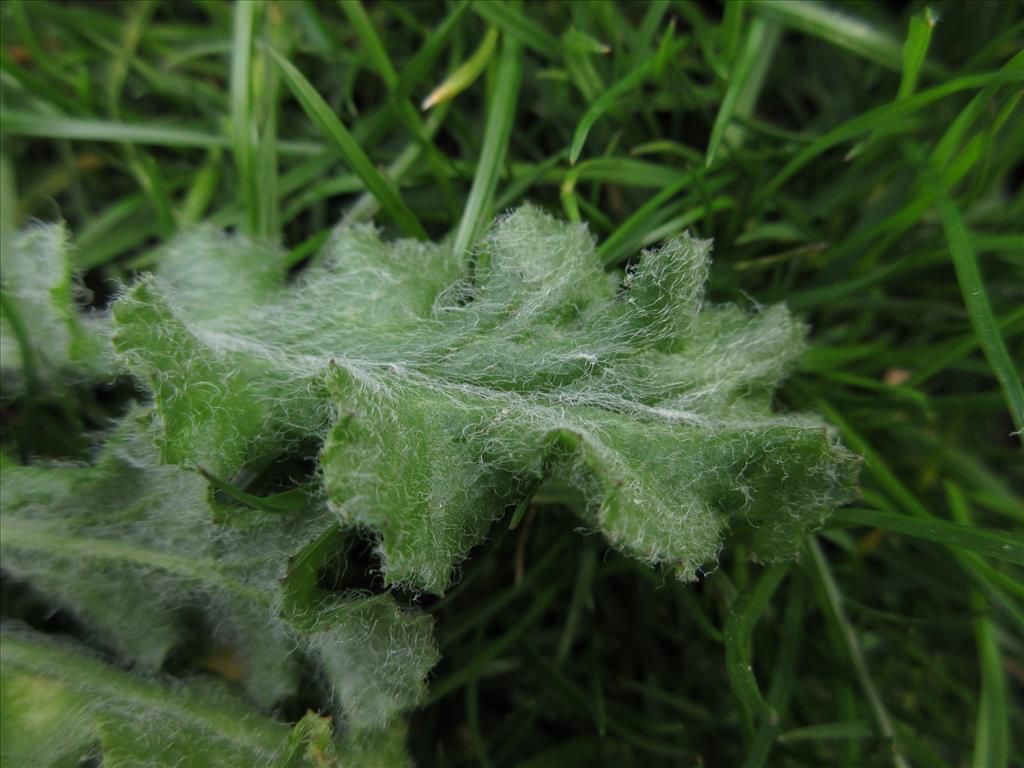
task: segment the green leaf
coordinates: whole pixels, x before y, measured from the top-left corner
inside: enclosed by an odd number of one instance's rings
[[[729,126],[741,94],[748,88],[748,82],[751,78],[763,79],[763,73],[755,70],[754,65],[770,34],[769,24],[764,19],[755,19],[750,24],[746,39],[728,79],[728,85],[714,122],[706,153],[705,166],[711,167],[719,145]]]
[[[1024,543],[1013,533],[989,530],[953,523],[932,517],[922,518],[870,509],[840,509],[835,512],[830,521],[835,524],[871,526],[953,547],[973,550],[980,554],[1024,566]]]
[[[403,200],[391,182],[378,170],[357,142],[314,88],[298,69],[272,48],[270,53],[283,75],[286,83],[310,119],[340,153],[347,164],[377,198],[385,212],[405,233],[425,240],[426,234],[416,216]]]
[[[100,742],[105,765],[129,765],[133,755],[145,754],[159,765],[174,765],[182,754],[207,755],[211,763],[228,766],[267,765],[289,732],[286,725],[271,722],[215,685],[173,686],[123,672],[69,646],[33,633],[5,630],[0,651],[4,681],[4,764],[49,765],[76,755],[83,757],[90,753],[94,739]]]
[[[1024,58],[1024,53],[1017,55],[1001,69],[995,72],[960,77],[903,99],[867,111],[820,136],[795,155],[757,195],[758,202],[768,199],[788,180],[811,161],[832,147],[865,134],[884,129],[888,125],[902,118],[912,115],[936,101],[966,90],[978,89],[1013,82]]]
[[[2,549],[5,567],[59,604],[72,610],[91,633],[145,670],[156,670],[184,638],[183,612],[199,609],[207,618],[214,639],[235,651],[249,696],[266,707],[295,692],[301,670],[296,647],[311,655],[329,684],[352,729],[382,728],[425,696],[423,677],[437,659],[431,638],[431,620],[426,615],[401,610],[390,596],[322,593],[316,586],[317,571],[347,547],[347,540],[330,539],[336,548],[319,551],[303,572],[289,571],[288,560],[335,530],[331,515],[317,503],[295,510],[256,511],[226,523],[215,522],[205,481],[197,474],[157,463],[150,415],[135,410],[112,436],[94,467],[6,467],[3,477]]]
[[[910,768],[903,752],[903,744],[892,718],[880,694],[868,667],[858,634],[847,615],[842,594],[819,542],[816,537],[809,537],[808,544],[811,573],[817,581],[820,601],[823,607],[823,612],[841,639],[872,711],[879,734],[885,741],[894,765],[898,768]]]
[[[912,95],[915,90],[920,72],[925,60],[934,28],[938,20],[935,14],[929,6],[922,11],[912,16],[909,23],[907,37],[902,50],[902,58],[901,79],[897,98],[901,99]]]
[[[688,580],[713,563],[727,531],[769,561],[795,552],[805,531],[820,525],[834,504],[849,498],[857,464],[816,418],[771,414],[770,391],[802,350],[803,328],[778,306],[751,316],[735,307],[702,305],[709,244],[685,236],[645,255],[619,288],[604,273],[588,234],[527,207],[500,220],[474,247],[475,262],[467,266],[447,248],[409,242],[383,243],[370,227],[339,230],[321,261],[292,287],[280,286],[277,300],[246,299],[232,315],[213,317],[204,285],[143,280],[115,304],[116,346],[127,366],[149,384],[162,427],[161,448],[165,461],[199,464],[226,479],[301,440],[326,438],[320,463],[329,504],[346,524],[375,530],[386,582],[439,593],[446,590],[456,566],[485,535],[492,521],[548,480],[566,483],[582,491],[584,524],[603,532],[613,545],[650,564],[665,564]],[[192,255],[201,275],[202,249],[194,246],[178,252]],[[253,260],[251,245],[237,242],[244,259]]]
[[[189,127],[169,125],[151,125],[92,119],[32,114],[5,109],[0,117],[0,129],[6,135],[132,144],[142,144],[171,147],[218,148],[230,148],[231,140],[221,133]],[[281,153],[304,156],[317,156],[323,154],[325,146],[318,143],[302,141],[280,141],[277,146]]]
[[[526,46],[544,58],[559,60],[563,51],[563,45],[556,37],[524,15],[521,9],[501,0],[493,0],[492,2],[472,3],[472,10],[489,23],[495,25],[508,37],[513,38],[521,44]]]
[[[932,173],[938,191],[936,206],[943,226],[962,295],[976,335],[987,360],[1001,388],[1012,420],[1018,435],[1024,435],[1024,386],[1022,382],[1020,369],[1011,358],[994,317],[977,260],[966,225],[960,212],[941,181]]]
[[[1008,708],[1007,681],[1000,647],[996,637],[995,623],[987,613],[988,606],[983,595],[975,589],[971,589],[968,596],[970,607],[977,617],[972,621],[977,645],[980,676],[980,687],[972,763],[972,768],[1009,765],[1011,728]],[[948,482],[945,489],[949,506],[956,520],[966,528],[972,524],[970,509],[959,485]]]
[[[483,39],[475,52],[449,75],[423,99],[421,107],[425,110],[450,100],[472,85],[483,71],[490,60],[496,47],[498,36],[497,30],[492,26],[485,34]]]
[[[575,164],[578,159],[590,130],[594,123],[624,95],[636,90],[648,79],[654,71],[656,63],[655,59],[649,59],[606,90],[601,95],[588,109],[576,127],[573,137],[569,158],[571,164]]]
[[[386,49],[371,20],[368,16],[360,0],[339,0],[342,9],[356,33],[360,43],[365,49],[372,66],[379,76],[383,79],[389,90],[394,90],[399,78],[397,71],[391,61]]]
[[[374,734],[348,733],[339,739],[333,735],[330,719],[307,713],[293,728],[266,716],[212,680],[194,679],[186,682],[142,676],[126,672],[72,644],[12,626],[5,626],[0,644],[0,701],[3,713],[0,723],[0,757],[5,765],[67,767],[96,756],[106,768],[127,768],[131,766],[215,766],[246,768],[335,768],[349,766],[403,765],[404,725]]]
[[[503,42],[497,65],[494,92],[488,111],[483,145],[471,188],[455,238],[454,253],[461,258],[468,248],[478,236],[493,213],[493,201],[499,177],[503,169],[514,122],[522,72],[522,53],[519,45],[507,37]]]
[[[895,71],[900,71],[900,46],[895,36],[886,30],[881,29],[867,21],[823,3],[809,3],[798,0],[759,0],[748,7],[755,12],[772,18],[792,28],[820,38]]]
[[[246,215],[247,231],[253,234],[259,231],[257,220],[259,209],[256,173],[257,131],[252,102],[253,97],[251,60],[255,21],[256,4],[250,0],[243,0],[235,5],[231,63],[231,90],[230,94],[232,147],[239,176]]]
[[[36,395],[67,382],[92,379],[109,375],[111,358],[105,351],[106,324],[101,318],[80,313],[76,306],[78,287],[75,281],[66,229],[58,225],[39,225],[7,237],[0,248],[0,278],[2,282],[2,305],[0,309],[0,373],[4,400],[25,393]]]
[[[790,743],[809,740],[850,739],[867,739],[872,737],[873,733],[869,722],[861,720],[846,721],[816,724],[790,730],[779,734],[778,739],[780,743]]]
[[[751,654],[752,634],[758,620],[769,604],[772,597],[786,575],[788,564],[779,564],[767,569],[752,591],[737,600],[730,610],[724,633],[726,669],[733,690],[743,707],[748,718],[754,715],[769,720],[777,717],[762,695],[753,672]]]
[[[342,9],[355,30],[361,45],[365,47],[373,67],[380,76],[396,101],[398,117],[417,140],[415,147],[417,157],[421,148],[425,148],[429,162],[446,207],[452,212],[458,211],[458,206],[447,173],[449,164],[433,143],[432,138],[436,128],[424,124],[422,118],[407,96],[407,92],[401,90],[404,86],[400,77],[360,0],[341,0]],[[396,183],[404,172],[400,163],[395,162],[386,174]],[[349,220],[361,220],[356,213],[357,203],[348,215]],[[365,209],[367,203],[361,203]]]

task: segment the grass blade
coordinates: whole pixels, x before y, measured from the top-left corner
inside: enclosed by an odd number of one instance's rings
[[[1006,768],[1010,753],[1009,736],[1010,730],[1007,706],[1007,687],[999,646],[995,636],[995,626],[988,613],[988,607],[984,598],[977,590],[971,589],[969,595],[971,610],[979,616],[973,622],[975,636],[978,649],[981,678],[972,768]],[[970,511],[962,491],[958,485],[948,482],[945,486],[948,503],[955,519],[965,525],[971,525]]]
[[[759,203],[770,197],[788,180],[811,161],[829,149],[839,144],[885,127],[889,124],[914,114],[935,102],[963,91],[981,88],[991,85],[1013,82],[1017,76],[1013,68],[1015,63],[1019,66],[1024,54],[1020,54],[999,71],[961,77],[917,94],[906,99],[881,106],[864,113],[838,126],[809,144],[787,163],[785,167],[765,186],[755,199],[755,203]]]
[[[1007,532],[993,531],[933,518],[925,519],[870,509],[839,509],[830,517],[830,521],[845,525],[861,525],[874,527],[952,547],[972,550],[982,555],[1024,566],[1024,543],[1017,535]]]
[[[441,23],[430,32],[422,46],[412,58],[403,65],[395,90],[397,95],[408,96],[412,91],[427,75],[446,44],[460,23],[464,14],[470,6],[468,0],[460,0],[458,4],[453,5],[449,13]]]
[[[711,166],[720,143],[731,121],[741,93],[747,86],[747,82],[754,73],[753,64],[764,44],[768,31],[768,24],[763,18],[757,18],[752,21],[742,50],[729,75],[727,89],[714,122],[707,149],[705,164],[707,168]]]
[[[13,164],[6,152],[0,152],[0,239],[5,238],[14,233],[18,223],[18,206],[17,191]]]
[[[538,595],[523,613],[521,618],[500,637],[496,639],[451,675],[441,679],[431,686],[429,702],[434,702],[439,700],[479,677],[486,664],[499,656],[510,647],[542,616],[561,589],[561,583],[556,583],[548,587]]]
[[[319,94],[297,68],[271,48],[270,54],[282,72],[286,83],[308,116],[340,153],[347,164],[377,198],[386,214],[407,234],[420,239],[426,239],[426,233],[415,215],[402,199],[390,181],[380,173],[356,141]]]
[[[912,95],[916,89],[917,81],[929,47],[932,33],[937,22],[937,18],[930,7],[926,7],[923,11],[912,16],[909,23],[907,37],[902,50],[902,60],[901,79],[897,98],[902,99]]]
[[[781,717],[789,701],[795,682],[801,644],[806,599],[803,580],[792,580],[790,584],[776,664],[774,668],[767,703],[780,718],[763,721],[754,737],[742,768],[760,768],[766,763],[774,741],[780,730]]]
[[[976,335],[987,360],[1001,388],[1014,425],[1018,434],[1024,442],[1024,389],[1020,374],[1012,362],[992,311],[977,259],[966,224],[959,210],[940,181],[936,178],[935,183],[938,189],[936,207],[945,233],[961,292]]]
[[[360,0],[339,0],[339,4],[355,31],[370,60],[371,65],[387,86],[389,90],[394,90],[398,82],[398,75],[382,42],[367,14]]]
[[[1010,745],[1010,732],[1007,709],[1007,688],[1001,654],[995,635],[995,624],[987,615],[973,621],[981,672],[980,702],[978,707],[972,768],[1005,768],[1009,765]],[[988,605],[979,592],[971,590],[970,603],[973,612],[984,612]]]
[[[729,183],[731,177],[723,175],[718,176],[711,182],[703,183],[698,172],[677,175],[674,179],[666,179],[666,186],[643,204],[604,240],[597,249],[598,258],[606,265],[615,264],[630,255],[656,227],[664,223],[677,209],[675,202],[670,210],[658,210],[684,189],[694,188],[710,197]],[[573,171],[579,170],[578,179],[587,178],[583,171],[598,161],[589,161],[580,165]],[[706,215],[721,207],[709,199],[707,205],[700,207]],[[689,219],[689,214],[683,214],[684,221]]]
[[[250,234],[258,234],[261,230],[259,219],[261,212],[257,176],[257,127],[253,108],[252,53],[255,19],[257,7],[253,0],[240,0],[234,7],[233,43],[231,52],[230,117],[232,149],[239,176],[245,213],[244,228]]]
[[[494,196],[499,176],[503,167],[514,122],[522,69],[522,54],[520,46],[513,39],[507,38],[502,43],[501,55],[498,60],[494,92],[488,112],[483,145],[473,182],[456,235],[454,249],[456,256],[463,255],[475,239],[491,215]]]
[[[421,104],[422,110],[427,110],[437,105],[452,99],[472,85],[486,67],[494,52],[498,37],[497,28],[490,27],[476,51],[462,64],[458,67],[424,98]]]
[[[808,542],[812,571],[821,588],[827,614],[839,631],[862,688],[867,698],[876,721],[880,734],[892,747],[892,760],[896,768],[909,768],[909,764],[903,756],[898,743],[894,725],[868,669],[856,631],[846,614],[841,593],[829,566],[822,548],[815,537],[809,537]]]
[[[433,113],[423,125],[423,133],[421,139],[409,143],[386,169],[384,174],[394,183],[398,185],[413,167],[426,146],[429,161],[431,151],[437,149],[430,143],[443,122],[446,107],[442,107]],[[346,212],[343,221],[348,222],[362,221],[370,219],[380,207],[378,200],[371,194],[367,193],[360,196]],[[438,184],[441,197],[447,198],[446,189],[452,193],[446,178],[444,184]],[[409,107],[419,120],[419,117],[410,103]]]
[[[181,220],[183,225],[193,224],[201,220],[211,201],[220,177],[221,151],[212,149],[207,160],[198,171],[181,205]]]
[[[570,163],[575,165],[591,128],[596,121],[621,97],[641,86],[654,71],[655,59],[649,59],[603,92],[582,117],[575,130],[569,156]]]
[[[809,740],[860,739],[870,738],[873,734],[873,730],[868,722],[861,720],[852,720],[812,725],[794,729],[780,734],[778,738],[780,743],[789,743]]]
[[[740,597],[732,607],[724,631],[726,670],[731,686],[748,718],[755,716],[770,720],[777,717],[762,695],[752,669],[751,660],[751,636],[758,620],[788,571],[789,563],[772,565],[764,573],[753,590]]]
[[[223,134],[195,128],[159,125],[150,125],[107,120],[40,115],[5,109],[0,114],[0,129],[5,135],[14,136],[74,140],[189,148],[232,148],[231,139]],[[322,154],[326,148],[323,144],[303,141],[282,141],[277,145],[283,154],[313,156]]]
[[[868,22],[832,8],[823,3],[812,3],[799,0],[761,0],[750,4],[751,10],[772,18],[791,28],[817,37],[877,63],[893,71],[899,71],[901,67],[901,47],[895,36],[874,26]]]
[[[408,98],[408,94],[401,91],[399,75],[360,0],[341,0],[342,8],[356,32],[370,59],[372,65],[384,82],[396,106],[398,117],[415,138],[424,151],[445,206],[452,215],[457,215],[459,205],[448,175],[448,163],[433,143],[433,136],[439,124],[435,124],[432,128],[425,125],[419,113]],[[368,196],[364,196],[354,207],[361,210],[369,210]],[[418,150],[401,174],[420,156]],[[386,175],[394,181],[400,177],[389,171]]]
[[[552,60],[559,60],[563,47],[561,42],[542,27],[529,19],[518,9],[504,2],[493,0],[489,2],[478,2],[473,4],[473,10],[491,24],[495,25],[505,34],[506,38],[513,38],[543,57]]]

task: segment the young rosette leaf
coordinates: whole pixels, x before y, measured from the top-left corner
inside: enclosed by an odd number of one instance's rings
[[[78,646],[14,626],[6,626],[0,637],[0,700],[4,717],[0,718],[0,762],[6,766],[65,766],[100,763],[106,768],[205,766],[249,768],[364,768],[405,765],[403,747],[405,728],[400,722],[370,737],[362,733],[335,741],[330,719],[309,712],[292,727],[264,715],[222,685],[206,680],[184,681],[147,677],[127,672]]]
[[[115,346],[124,364],[150,386],[160,423],[163,460],[207,467],[228,478],[306,439],[324,439],[320,468],[328,504],[343,525],[374,532],[386,582],[441,594],[451,582],[456,567],[505,509],[547,484],[570,485],[580,496],[579,515],[619,549],[690,579],[713,565],[728,535],[743,540],[760,560],[793,556],[803,536],[853,493],[858,462],[817,417],[772,413],[772,391],[804,349],[805,328],[780,306],[749,314],[733,306],[708,306],[702,300],[711,244],[685,235],[643,255],[625,277],[606,274],[584,226],[564,224],[528,205],[496,221],[465,262],[445,246],[409,241],[386,243],[366,225],[339,229],[319,261],[290,286],[276,267],[219,302],[219,280],[205,279],[203,270],[281,257],[248,241],[176,249],[177,274],[143,279],[114,305]]]
[[[325,592],[316,585],[317,572],[332,554],[347,547],[328,511],[316,500],[292,510],[273,511],[238,508],[233,516],[213,515],[206,481],[195,472],[159,463],[149,411],[132,411],[108,440],[94,466],[6,466],[3,475],[3,514],[0,520],[0,541],[5,569],[75,615],[92,638],[146,672],[155,673],[185,639],[186,627],[201,623],[210,636],[211,653],[219,648],[231,660],[226,664],[254,702],[269,708],[297,692],[304,658],[320,672],[350,732],[388,728],[425,696],[425,676],[437,660],[429,615],[399,607],[391,596]]]

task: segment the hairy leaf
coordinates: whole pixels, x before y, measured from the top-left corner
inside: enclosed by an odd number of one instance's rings
[[[244,301],[234,295],[226,311],[216,311],[216,281],[203,278],[207,248],[176,248],[189,280],[144,279],[115,304],[116,349],[127,366],[150,385],[161,422],[164,460],[205,465],[227,476],[309,437],[325,438],[321,467],[329,503],[343,522],[376,530],[386,580],[439,594],[446,589],[456,566],[504,509],[547,482],[569,483],[584,494],[584,522],[604,533],[612,544],[652,564],[668,564],[687,580],[713,564],[730,529],[764,559],[790,556],[807,530],[819,525],[832,507],[850,497],[856,463],[817,418],[772,414],[771,391],[803,349],[804,328],[779,306],[756,313],[702,304],[710,244],[684,236],[644,255],[622,280],[604,273],[585,227],[565,225],[528,206],[498,220],[464,263],[443,246],[407,241],[384,243],[370,226],[339,229],[321,262],[289,287],[282,280],[270,301],[258,290]]]
[[[95,467],[10,466],[4,470],[3,559],[4,567],[75,612],[98,639],[148,670],[156,670],[183,639],[186,613],[201,613],[214,640],[238,650],[247,692],[266,707],[293,693],[299,681],[301,654],[309,654],[326,677],[352,728],[378,727],[416,704],[425,693],[424,676],[436,660],[429,616],[400,608],[389,595],[333,594],[321,592],[315,585],[317,570],[289,568],[290,559],[299,557],[312,543],[338,530],[322,505],[286,512],[245,511],[229,522],[215,523],[203,478],[174,466],[158,466],[149,413],[133,412],[110,439]],[[332,542],[344,551],[346,540],[333,537]]]
[[[152,404],[133,408],[110,434],[93,464],[6,466],[3,475],[3,566],[76,616],[93,641],[152,675],[195,633],[195,621],[229,660],[207,660],[243,684],[251,700],[267,708],[295,693],[304,663],[317,669],[344,718],[340,737],[311,715],[273,753],[300,761],[338,749],[353,764],[404,761],[404,713],[423,699],[426,674],[437,660],[428,614],[399,606],[392,595],[322,589],[323,575],[344,560],[356,533],[372,535],[386,583],[443,594],[460,563],[506,509],[542,489],[568,491],[584,526],[600,531],[615,548],[690,580],[713,565],[728,535],[765,561],[792,556],[804,535],[852,493],[857,463],[817,417],[772,413],[772,391],[803,349],[805,329],[780,306],[754,312],[703,303],[710,244],[685,235],[643,255],[625,275],[606,274],[585,227],[564,224],[528,205],[498,220],[464,259],[445,244],[382,240],[372,226],[339,227],[315,264],[290,281],[280,248],[200,227],[163,247],[157,273],[139,278],[113,304],[110,332],[90,337],[149,389]],[[185,726],[155,735],[112,705],[99,718],[74,686],[55,695],[54,705],[84,713],[52,743],[70,753],[100,741],[106,764],[134,764],[150,747],[189,756],[196,741]],[[268,465],[314,443],[321,445],[316,480],[270,498],[245,489]],[[38,230],[31,253],[66,254],[60,230]],[[74,370],[71,347],[31,343],[57,360],[53,375]],[[72,338],[80,320],[67,303],[56,327],[59,338]]]
[[[342,766],[402,765],[405,758],[392,745],[405,737],[401,724],[370,739],[363,734],[334,744],[330,720],[310,712],[292,728],[261,714],[222,686],[198,680],[183,683],[127,673],[70,644],[15,627],[5,627],[0,645],[0,700],[4,714],[0,722],[0,755],[5,766],[72,766],[91,756],[99,757],[104,768],[126,768],[130,766],[214,766],[246,768],[327,768]]]
[[[5,240],[0,248],[0,276],[2,280],[2,305],[0,309],[0,374],[4,400],[19,395],[29,390],[36,394],[45,389],[103,375],[109,371],[109,359],[103,339],[105,329],[103,321],[96,317],[80,313],[76,307],[77,287],[65,227],[57,225],[37,225]]]

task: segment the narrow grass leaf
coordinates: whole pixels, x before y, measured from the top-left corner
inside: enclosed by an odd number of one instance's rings
[[[871,738],[875,733],[869,722],[862,720],[852,720],[818,724],[794,729],[779,734],[778,739],[780,743],[789,743],[801,741],[834,740],[863,739]]]
[[[806,606],[806,596],[803,580],[791,580],[779,646],[768,695],[768,705],[779,717],[763,721],[755,734],[742,768],[762,768],[766,763],[777,735],[795,684],[799,661],[799,654],[803,639],[803,625]]]
[[[871,509],[839,509],[830,517],[831,522],[843,525],[863,525],[882,529],[951,547],[971,550],[979,554],[1024,566],[1024,543],[1018,535],[1009,532],[995,531],[950,522],[937,518],[926,519]]]
[[[234,6],[233,44],[231,53],[230,116],[232,148],[239,176],[245,214],[245,230],[250,234],[257,234],[261,229],[259,220],[261,209],[258,195],[257,168],[257,128],[253,110],[252,53],[255,18],[257,6],[253,0],[240,0]]]
[[[437,681],[432,685],[428,704],[439,700],[479,677],[486,664],[499,656],[516,642],[529,628],[539,620],[558,594],[561,585],[557,583],[550,586],[534,598],[519,620],[502,635],[487,645],[475,656],[450,675]]]
[[[0,239],[13,235],[18,223],[18,203],[14,167],[7,152],[0,152]]]
[[[45,138],[190,148],[232,148],[231,139],[221,133],[195,128],[159,125],[152,125],[86,118],[76,118],[34,114],[5,109],[0,114],[0,129],[5,135]],[[305,141],[280,141],[279,148],[283,154],[313,156],[322,154],[325,150],[324,144]]]
[[[250,508],[272,512],[296,511],[308,506],[310,497],[305,493],[305,489],[293,489],[270,496],[263,497],[251,494],[204,468],[198,465],[197,472],[210,483],[213,488],[239,503]]]
[[[884,128],[893,123],[918,112],[933,103],[963,91],[981,88],[995,84],[1003,84],[1011,82],[1017,77],[1011,65],[1024,58],[1023,52],[1000,71],[966,76],[949,81],[903,100],[884,105],[863,113],[831,130],[808,145],[787,163],[784,167],[756,196],[755,205],[773,196],[783,184],[814,159],[833,147],[867,133]]]
[[[723,10],[722,22],[720,26],[723,47],[726,60],[735,60],[741,39],[742,24],[744,16],[745,2],[725,3]]]
[[[585,607],[591,600],[594,576],[597,565],[597,551],[589,541],[581,553],[577,575],[569,608],[556,653],[555,660],[556,666],[562,665],[569,656],[572,646],[577,634],[577,629]]]
[[[1011,359],[993,314],[976,256],[966,224],[959,210],[940,181],[936,179],[936,185],[939,186],[936,207],[946,235],[950,253],[965,304],[980,345],[1001,388],[1014,425],[1018,434],[1024,443],[1024,386],[1019,372]]]
[[[861,686],[868,700],[880,734],[892,747],[892,761],[896,768],[909,768],[909,764],[903,755],[892,720],[869,671],[856,630],[847,616],[841,592],[822,549],[816,538],[812,536],[807,540],[812,572],[820,587],[825,604],[826,614],[839,631]]]
[[[969,595],[970,606],[976,615],[973,624],[978,652],[981,677],[976,723],[972,768],[1005,768],[1008,764],[1010,752],[1009,735],[1010,731],[1007,695],[1007,683],[1003,668],[1002,656],[995,634],[995,625],[988,613],[988,607],[984,598],[977,590],[971,589]],[[962,490],[957,484],[946,481],[945,488],[948,504],[955,519],[965,525],[971,525],[971,513]]]
[[[161,166],[151,155],[140,155],[131,164],[156,212],[161,237],[168,238],[172,236],[176,230],[173,207]]]
[[[748,717],[755,716],[771,720],[776,716],[762,695],[753,672],[751,655],[752,635],[755,626],[787,572],[789,564],[777,564],[768,568],[752,591],[740,597],[732,607],[724,631],[726,670],[732,688]]]
[[[918,387],[949,366],[967,355],[977,348],[979,343],[977,335],[972,332],[963,336],[941,349],[937,349],[927,362],[915,371],[905,384],[909,386]],[[1008,313],[997,320],[998,330],[1008,339],[1024,332],[1024,305]]]
[[[491,216],[493,201],[499,177],[503,168],[516,112],[522,69],[522,54],[520,46],[513,39],[507,38],[502,43],[502,49],[498,61],[494,92],[488,112],[483,145],[471,188],[455,238],[454,251],[457,257],[461,257],[473,242]]]
[[[398,83],[398,75],[382,42],[366,12],[360,0],[339,0],[340,5],[353,28],[370,61],[371,65],[387,86],[389,90],[393,90]]]
[[[929,6],[922,11],[912,16],[909,23],[907,37],[902,50],[902,58],[901,79],[897,98],[902,99],[912,95],[916,89],[918,79],[927,54],[934,28],[938,20],[935,14]]]
[[[750,124],[776,54],[783,30],[782,26],[772,21],[768,21],[763,37],[757,49],[749,74],[744,81],[733,108],[732,124],[726,128],[722,140],[728,147],[735,148],[741,146],[752,130]]]
[[[596,54],[603,55],[608,54],[611,50],[610,46],[590,36],[573,26],[566,31],[563,37],[563,43],[567,49],[579,53]]]
[[[577,125],[575,130],[569,155],[570,163],[574,165],[579,157],[590,130],[594,123],[623,96],[634,91],[642,85],[654,71],[656,59],[648,59],[602,93],[600,97],[590,106]]]
[[[483,18],[500,29],[508,37],[513,38],[540,55],[547,59],[558,61],[563,49],[562,43],[554,36],[524,15],[520,9],[500,0],[492,0],[488,2],[475,2],[472,9]]]
[[[720,143],[731,120],[740,95],[754,71],[753,64],[764,44],[769,24],[763,18],[756,18],[751,22],[743,48],[729,75],[727,89],[714,122],[708,145],[705,162],[706,167],[711,166]]]
[[[442,22],[432,29],[423,44],[410,61],[403,64],[395,90],[397,95],[408,96],[417,85],[425,79],[443,49],[461,22],[463,16],[470,6],[469,0],[461,0],[452,6],[449,13]]]
[[[183,225],[194,224],[201,220],[208,208],[220,179],[221,152],[217,148],[210,152],[207,160],[196,174],[181,205],[181,220]]]
[[[599,258],[606,265],[612,265],[624,259],[633,247],[633,242],[649,229],[649,219],[665,204],[692,183],[692,176],[688,175],[657,193],[642,205],[600,244],[598,251]]]
[[[441,103],[450,100],[472,85],[483,71],[493,55],[498,37],[497,28],[489,28],[477,49],[464,63],[457,68],[424,98],[421,105],[422,109],[426,110]]]
[[[419,159],[420,151],[424,150],[443,202],[450,214],[456,215],[460,207],[449,177],[449,163],[433,143],[433,136],[441,122],[436,122],[429,126],[424,123],[420,114],[410,100],[406,91],[401,90],[398,72],[360,0],[340,0],[342,8],[356,32],[370,59],[373,67],[384,82],[395,104],[397,116],[417,141],[417,145],[404,151],[386,174],[393,182],[397,182],[414,162]],[[364,195],[353,207],[346,216],[347,220],[360,220],[360,216],[375,213],[376,201],[371,195]]]
[[[901,79],[896,98],[897,101],[907,98],[915,92],[919,75],[929,47],[932,32],[937,20],[930,7],[926,7],[923,11],[911,17],[908,28],[907,36],[902,49],[902,58]],[[881,136],[881,129],[849,150],[844,159],[848,161],[860,155],[867,147]]]
[[[791,28],[814,36],[875,62],[890,70],[899,71],[901,67],[901,50],[899,42],[893,34],[861,19],[822,3],[812,3],[799,0],[760,0],[750,4],[751,11],[771,17]]]
[[[347,164],[377,198],[386,214],[406,233],[420,239],[426,239],[426,233],[415,215],[402,199],[392,184],[374,165],[353,137],[314,88],[298,69],[275,51],[270,50],[272,57],[281,70],[287,85],[300,103],[307,115],[340,153]]]
[[[981,674],[980,700],[977,713],[972,768],[1005,768],[1010,765],[1009,757],[1012,753],[1010,745],[1010,728],[1008,710],[1007,682],[1003,669],[1002,655],[996,637],[997,625],[989,616],[983,615],[973,621]],[[985,613],[988,604],[979,592],[972,590],[970,597],[971,609],[977,613]]]

